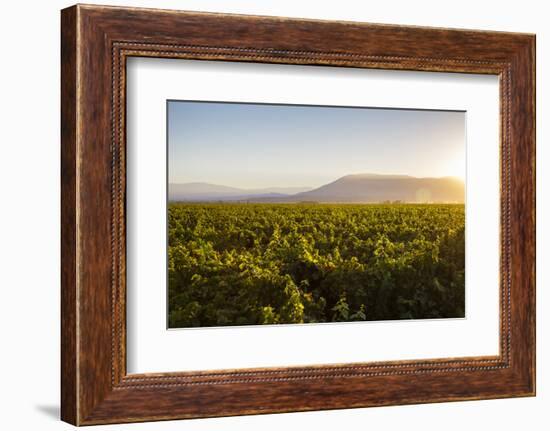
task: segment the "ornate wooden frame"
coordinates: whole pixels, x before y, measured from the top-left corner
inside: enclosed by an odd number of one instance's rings
[[[157,10],[77,5],[62,11],[61,45],[62,49],[62,154],[62,376],[61,419],[76,425],[343,408],[535,395],[535,35],[398,26]],[[499,356],[279,368],[127,375],[125,361],[125,66],[128,56],[138,56],[252,62],[494,74],[500,76],[501,136],[501,339]]]

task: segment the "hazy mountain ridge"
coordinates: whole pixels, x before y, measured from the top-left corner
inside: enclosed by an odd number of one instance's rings
[[[283,203],[302,202],[329,202],[370,203],[390,201],[412,202],[455,203],[463,203],[465,195],[464,183],[461,179],[453,177],[429,178],[421,178],[404,175],[394,175],[372,174],[362,174],[346,175],[332,182],[311,190],[304,191],[305,188],[273,188],[248,190],[203,183],[169,184],[169,201],[238,201]]]
[[[434,178],[420,178],[402,175],[393,175],[389,176],[383,175],[360,174],[344,176],[335,181],[308,192],[298,193],[292,197],[297,200],[306,201],[337,202],[378,202],[389,201],[416,202],[464,202],[464,184],[460,179],[452,177]]]
[[[169,184],[169,201],[206,201],[229,200],[241,200],[261,198],[270,198],[285,197],[307,191],[311,190],[311,187],[277,187],[254,189],[244,189],[214,184],[199,182],[176,184],[173,183]]]

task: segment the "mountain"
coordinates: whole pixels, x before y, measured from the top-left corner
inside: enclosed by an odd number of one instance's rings
[[[310,191],[294,194],[289,201],[343,202],[376,202],[391,201],[414,202],[464,202],[464,184],[462,180],[454,177],[430,178],[420,178],[402,175],[355,174],[342,177],[335,181]]]
[[[357,174],[345,176],[325,185],[311,190],[304,187],[253,189],[242,189],[205,183],[169,184],[169,201],[240,201],[281,203],[304,202],[374,203],[387,201],[445,203],[463,203],[465,195],[464,182],[456,177],[426,178],[420,178],[404,175]]]
[[[256,199],[276,199],[286,197],[310,190],[310,187],[277,187],[258,189],[244,189],[207,183],[196,182],[194,183],[182,183],[184,184],[173,183],[169,184],[169,201],[234,201]]]

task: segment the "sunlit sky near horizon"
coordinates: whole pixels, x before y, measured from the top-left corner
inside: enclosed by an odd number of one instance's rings
[[[170,183],[201,182],[250,189],[273,187],[317,187],[335,180],[345,175],[362,173],[401,174],[422,177],[465,176],[465,112],[306,106],[203,102],[168,101],[168,174]]]

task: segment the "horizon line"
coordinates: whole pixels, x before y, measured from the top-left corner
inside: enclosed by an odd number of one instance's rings
[[[270,189],[271,188],[309,188],[313,189],[327,185],[346,177],[368,175],[384,177],[406,177],[412,179],[438,179],[453,178],[465,184],[465,178],[455,175],[433,176],[426,176],[420,177],[407,174],[390,174],[368,173],[359,173],[355,174],[347,174],[317,186],[293,185],[295,186],[279,186],[275,185],[269,186],[252,187],[246,186],[237,186],[225,184],[221,184],[216,182],[198,181],[176,182],[172,182],[168,180],[168,185],[180,185],[201,184],[205,184],[215,186],[229,187],[244,190]]]

